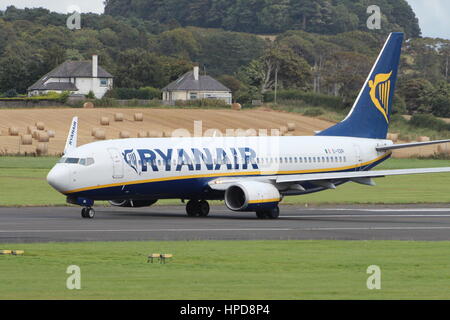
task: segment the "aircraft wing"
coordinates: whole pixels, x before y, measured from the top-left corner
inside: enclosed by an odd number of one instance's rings
[[[331,189],[336,188],[332,182],[338,180],[350,180],[354,182],[366,185],[375,185],[371,178],[377,178],[389,176],[437,173],[450,173],[450,167],[442,167],[438,168],[429,168],[407,169],[385,170],[364,171],[342,172],[318,173],[287,175],[262,176],[254,177],[218,178],[208,183],[213,190],[223,191],[233,184],[246,180],[265,182],[275,184],[279,184],[309,182]]]

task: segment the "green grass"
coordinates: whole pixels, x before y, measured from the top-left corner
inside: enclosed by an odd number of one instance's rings
[[[440,174],[416,175],[391,177],[376,179],[377,187],[371,187],[349,183],[341,186],[336,190],[331,190],[309,195],[302,196],[286,197],[282,204],[357,204],[361,203],[386,204],[425,203],[450,203],[450,173]],[[48,185],[45,179],[48,172],[58,159],[51,157],[38,158],[28,157],[0,157],[0,185],[5,187],[0,188],[0,206],[33,206],[56,205],[66,205],[65,197],[54,190]],[[376,169],[393,169],[449,166],[450,160],[390,159]],[[157,204],[180,204],[180,200],[162,200]],[[221,202],[212,202],[216,204]]]
[[[449,242],[354,241],[198,241],[180,242],[149,242],[61,243],[0,245],[0,248],[25,249],[25,256],[0,256],[0,299],[450,299],[450,259],[448,255]],[[78,265],[81,269],[81,290],[66,290],[66,270],[69,265]],[[381,269],[381,290],[368,290],[366,286],[368,275],[366,271],[369,265],[378,265]],[[173,253],[175,258],[167,264],[146,264],[146,255],[154,252]]]

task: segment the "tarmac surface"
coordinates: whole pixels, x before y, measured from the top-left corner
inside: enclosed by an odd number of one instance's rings
[[[210,216],[205,218],[190,218],[185,215],[184,206],[157,206],[139,209],[125,208],[95,207],[96,215],[94,219],[81,219],[81,209],[76,207],[35,207],[13,208],[0,207],[0,243],[52,242],[83,241],[130,241],[153,240],[256,240],[323,239],[354,240],[414,240],[437,241],[450,240],[450,207],[443,206],[359,206],[306,208],[302,206],[280,205],[281,214],[278,220],[257,220],[254,213],[240,213],[232,212],[221,206],[212,206]]]

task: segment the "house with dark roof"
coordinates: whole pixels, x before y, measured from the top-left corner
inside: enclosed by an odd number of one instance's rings
[[[98,64],[98,56],[93,54],[92,61],[67,61],[45,75],[34,84],[28,88],[28,95],[31,96],[42,95],[51,92],[56,92],[61,93],[68,90],[73,95],[87,95],[91,90],[97,98],[102,98],[107,91],[113,87],[113,76],[99,65]]]
[[[178,101],[182,101],[202,99],[217,99],[224,100],[227,104],[232,104],[232,94],[231,90],[215,79],[207,75],[199,75],[199,67],[194,67],[193,71],[188,72],[175,81],[169,84],[169,85],[162,89],[163,93],[163,101],[168,104],[172,104]]]

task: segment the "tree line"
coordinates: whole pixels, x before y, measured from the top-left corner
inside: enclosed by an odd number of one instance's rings
[[[335,34],[357,30],[367,30],[366,22],[368,17],[367,8],[371,5],[377,5],[382,8],[383,16],[383,27],[392,30],[404,31],[408,36],[415,37],[420,36],[420,30],[417,19],[412,9],[405,0],[375,0],[371,1],[361,0],[222,0],[105,0],[105,14],[130,18],[134,17],[157,23],[182,26],[195,26],[205,28],[221,28],[227,30],[263,34],[272,34],[284,32],[290,30],[300,30],[322,34]]]

